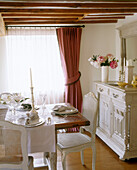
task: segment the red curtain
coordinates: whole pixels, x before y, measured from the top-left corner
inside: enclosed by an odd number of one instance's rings
[[[65,77],[66,84],[65,85],[65,102],[72,104],[75,107],[81,112],[82,102],[82,95],[80,81],[80,77],[81,75],[79,71],[79,64],[80,48],[80,44],[81,38],[82,28],[76,27],[67,27],[63,28],[58,28],[57,30],[57,34],[59,45],[60,52],[62,65]]]

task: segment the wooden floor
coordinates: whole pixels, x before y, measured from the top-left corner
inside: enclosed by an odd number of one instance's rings
[[[126,162],[119,160],[118,154],[117,156],[103,141],[101,141],[97,136],[96,138],[96,149],[97,153],[96,158],[96,170],[137,170],[137,157],[136,159],[132,159]],[[82,166],[80,159],[80,154],[78,153],[71,153],[67,155],[66,162],[66,166],[67,166],[66,170],[92,170],[92,160],[91,162],[92,156],[92,151],[90,148],[85,150],[84,155],[85,166]],[[57,170],[62,170],[61,161],[61,157],[59,152],[57,153],[58,155]],[[48,170],[48,168],[44,167],[42,168],[35,168],[35,170]]]

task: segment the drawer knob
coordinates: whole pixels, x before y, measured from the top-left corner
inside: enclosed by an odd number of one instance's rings
[[[100,90],[98,91],[103,92],[103,89],[101,88],[98,89]]]
[[[113,93],[113,97],[116,98],[120,97],[119,96],[119,95]]]

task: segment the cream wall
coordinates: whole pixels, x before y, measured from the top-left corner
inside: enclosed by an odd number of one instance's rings
[[[92,57],[94,53],[94,55],[96,55],[100,54],[101,55],[106,55],[109,53],[113,54],[114,56],[118,57],[120,56],[116,56],[116,33],[115,24],[97,24],[93,25],[86,25],[83,29],[81,43],[80,61],[81,81],[82,91],[83,95],[89,92],[90,91],[95,91],[95,88],[94,81],[101,80],[101,69],[98,69],[94,67],[89,63],[88,58]],[[118,69],[113,70],[110,68],[109,80],[116,80],[116,70]]]
[[[5,91],[5,90],[7,86],[6,77],[5,79],[6,71],[5,65],[7,64],[5,64],[6,62],[6,49],[5,51],[6,47],[5,37],[0,37],[0,93]]]

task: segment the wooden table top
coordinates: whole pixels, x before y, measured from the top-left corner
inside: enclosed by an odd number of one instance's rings
[[[55,115],[54,117],[52,114],[53,121],[54,119],[55,127],[57,130],[60,129],[71,128],[79,126],[86,126],[90,125],[90,121],[84,117],[81,113],[77,113],[72,115],[66,116],[59,116]]]
[[[70,115],[63,115],[65,116],[61,115],[57,115],[51,114],[51,118],[53,119],[55,124],[55,128],[58,130],[59,129],[71,128],[81,126],[86,126],[90,125],[90,121],[83,116],[79,111],[78,113],[77,113]],[[51,105],[47,105],[45,106],[50,108],[50,109],[54,107],[56,105],[52,104]]]

